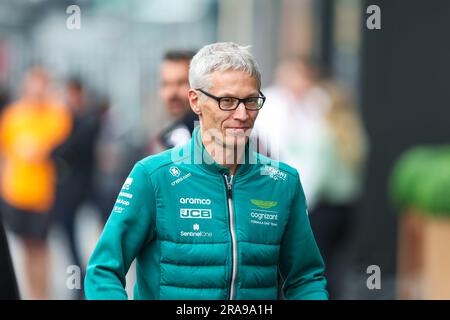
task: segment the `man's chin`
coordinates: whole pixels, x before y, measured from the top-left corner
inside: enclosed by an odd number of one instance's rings
[[[176,104],[174,105],[169,105],[169,113],[170,113],[172,117],[177,118],[184,116],[188,111],[189,110],[188,107],[182,105]]]
[[[248,140],[248,137],[244,136],[231,136],[227,135],[223,144],[224,147],[228,149],[233,149],[240,148],[240,147],[244,148]]]

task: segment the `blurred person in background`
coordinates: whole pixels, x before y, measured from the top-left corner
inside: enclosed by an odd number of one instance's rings
[[[102,97],[96,103],[100,122],[99,129],[96,141],[95,152],[95,163],[93,177],[93,192],[91,198],[92,202],[99,212],[102,226],[106,223],[113,206],[118,190],[117,186],[122,180],[122,175],[119,174],[123,156],[118,142],[119,138],[117,135],[117,128],[120,124],[119,118],[112,113],[110,102],[108,97]]]
[[[20,298],[18,289],[15,277],[14,269],[10,254],[8,243],[3,224],[2,220],[0,215],[0,255],[1,259],[0,264],[0,300],[15,300]]]
[[[55,167],[50,157],[52,150],[67,137],[71,129],[70,113],[52,96],[50,77],[46,70],[41,67],[33,67],[25,75],[22,97],[4,110],[0,120],[0,148],[2,157],[1,176],[1,194],[4,204],[4,217],[7,225],[22,241],[24,249],[24,261],[31,299],[48,299],[48,277],[50,262],[47,241],[47,236],[50,223],[50,213],[55,197],[55,184],[56,176]]]
[[[191,110],[188,99],[189,83],[188,75],[190,62],[195,53],[194,51],[173,50],[166,53],[164,57],[160,72],[160,85],[159,92],[161,100],[165,107],[171,119],[172,123],[161,132],[160,132],[151,146],[151,153],[157,153],[186,143],[191,137],[195,122],[198,121],[198,116]]]
[[[300,57],[289,57],[281,62],[277,69],[275,84],[265,90],[268,107],[262,109],[256,125],[259,138],[271,156],[287,163],[298,169],[307,199],[311,224],[327,268],[328,287],[331,298],[338,298],[341,293],[342,279],[341,267],[343,263],[336,254],[345,244],[349,234],[356,203],[361,190],[362,176],[367,150],[366,136],[355,106],[343,88],[330,78],[321,77],[320,69],[312,59]]]
[[[10,99],[8,90],[4,87],[0,86],[0,112],[2,112],[5,107],[9,104],[9,99]]]
[[[19,299],[19,294],[14,271],[13,265],[10,254],[8,243],[3,224],[2,210],[0,210],[0,257],[2,257],[0,264],[0,300],[11,299]],[[7,105],[9,100],[9,96],[5,88],[0,87],[0,112]]]
[[[93,176],[93,191],[90,196],[90,201],[99,212],[102,227],[107,221],[123,181],[127,176],[135,160],[143,156],[148,154],[145,143],[143,145],[130,143],[130,136],[131,132],[124,126],[124,122],[118,106],[112,106],[110,100],[107,96],[101,95],[94,99],[99,122],[99,126],[95,146],[95,166]]]
[[[84,269],[77,242],[75,228],[76,214],[80,207],[88,198],[92,192],[92,179],[95,161],[95,147],[100,125],[100,116],[98,111],[89,105],[86,89],[80,79],[72,78],[67,83],[65,87],[65,103],[72,115],[72,131],[65,141],[52,151],[52,157],[57,165],[58,178],[56,198],[53,210],[55,215],[56,220],[63,228],[68,237],[72,259],[75,265],[80,266],[82,275],[84,274]],[[77,291],[82,294],[82,290]]]

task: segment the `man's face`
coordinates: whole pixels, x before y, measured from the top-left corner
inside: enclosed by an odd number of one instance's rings
[[[188,97],[189,85],[188,75],[189,67],[189,61],[165,61],[162,65],[160,75],[161,82],[160,87],[160,97],[167,110],[171,116],[176,119],[181,117],[190,110]]]
[[[196,113],[199,114],[203,132],[213,132],[214,138],[221,140],[217,142],[228,148],[243,146],[247,141],[259,111],[247,110],[242,102],[236,109],[231,111],[225,111],[220,109],[217,101],[211,98],[207,98],[200,92],[196,90],[190,90],[189,94],[191,105]],[[259,90],[258,81],[250,75],[242,71],[236,70],[229,70],[225,71],[217,71],[209,75],[212,87],[206,90],[208,92],[218,97],[222,97],[226,96],[230,97],[245,98],[259,96]],[[218,137],[214,132],[219,133]]]
[[[48,74],[44,70],[40,69],[35,69],[28,72],[25,78],[24,89],[24,95],[28,98],[37,101],[41,101],[45,99],[49,93],[50,81]]]
[[[77,112],[81,112],[84,107],[85,97],[83,89],[81,89],[75,86],[68,85],[66,88],[66,103],[67,105],[72,111]]]

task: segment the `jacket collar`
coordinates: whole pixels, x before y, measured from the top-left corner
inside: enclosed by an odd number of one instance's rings
[[[229,168],[223,166],[214,161],[214,160],[208,152],[205,147],[202,140],[200,126],[196,126],[194,130],[192,136],[190,143],[191,143],[191,163],[198,165],[203,169],[213,174],[227,175],[231,174]],[[240,176],[248,173],[251,168],[253,164],[256,164],[256,160],[255,153],[252,148],[249,147],[248,141],[245,147],[245,154],[243,163],[239,164],[236,170],[235,175]]]

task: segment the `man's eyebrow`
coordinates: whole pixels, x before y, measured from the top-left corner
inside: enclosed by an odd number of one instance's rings
[[[237,96],[228,92],[225,92],[225,93],[217,95],[219,97],[234,97],[238,98]],[[243,99],[251,97],[256,97],[260,96],[259,92],[255,91],[254,93],[249,94],[242,98]]]

